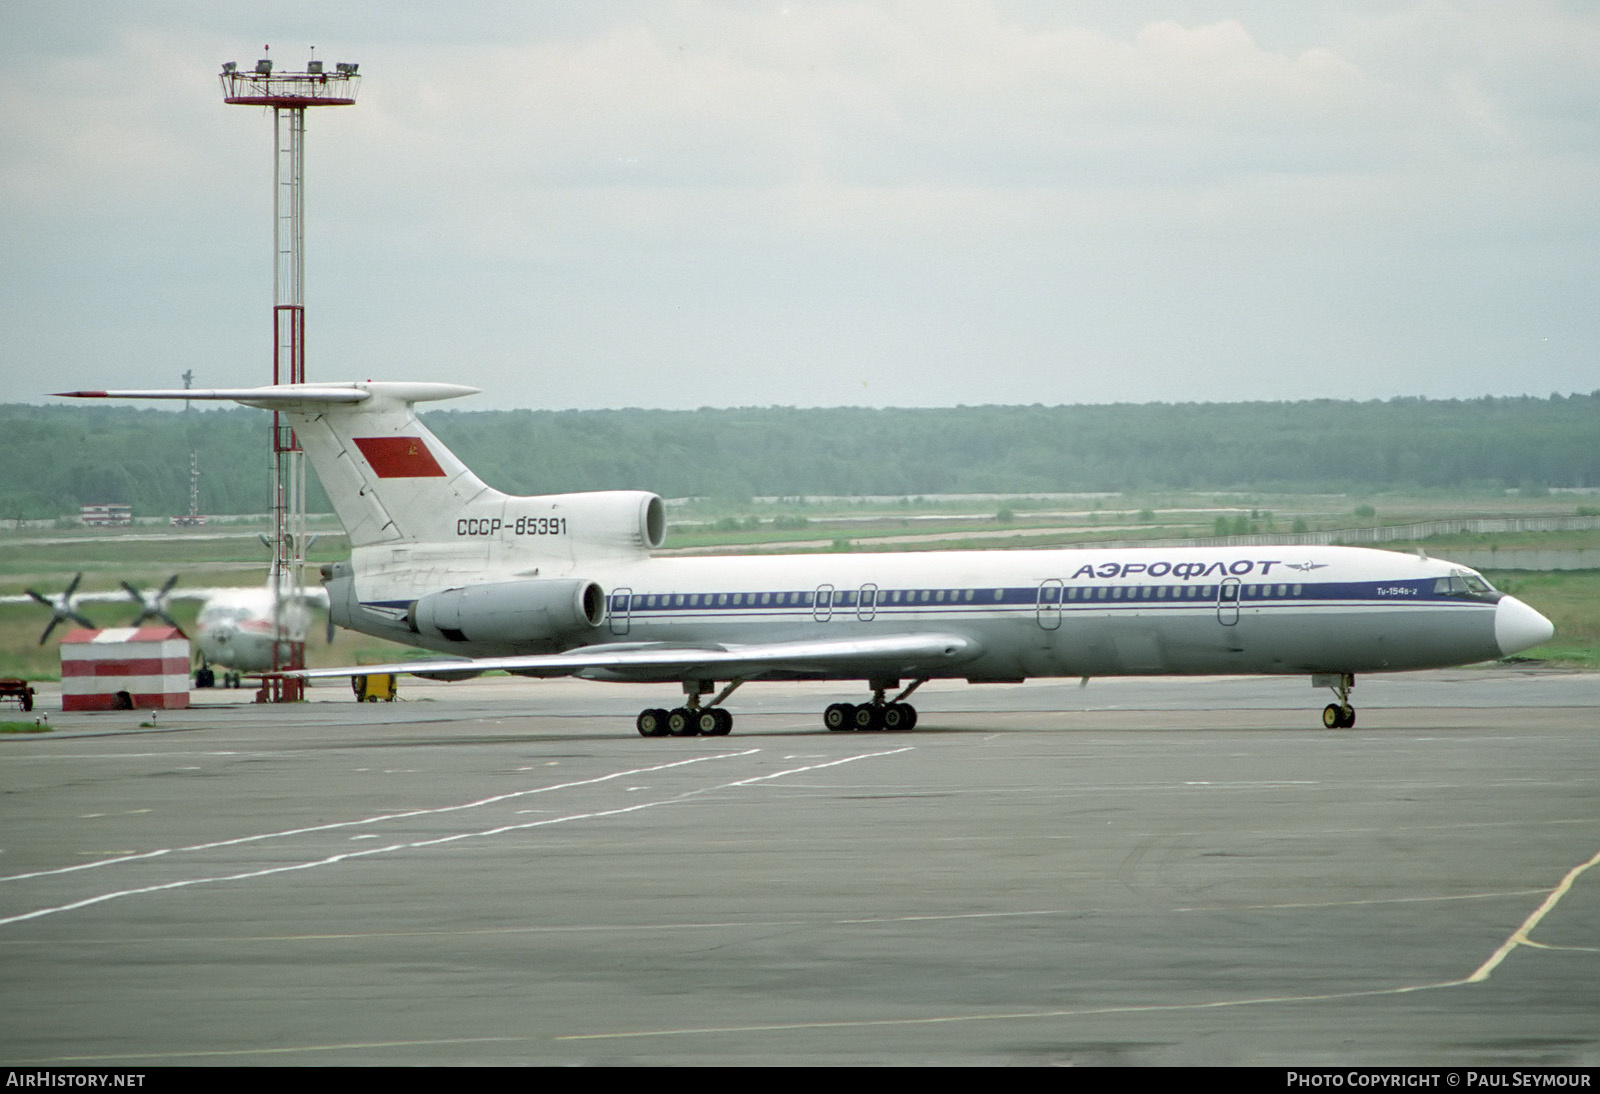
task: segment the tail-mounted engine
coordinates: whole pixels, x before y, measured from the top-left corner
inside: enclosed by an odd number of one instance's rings
[[[410,604],[406,618],[411,630],[419,635],[459,643],[527,644],[545,642],[582,633],[604,623],[605,597],[602,588],[592,581],[573,579],[535,579],[470,586],[428,595]]]
[[[659,495],[640,491],[598,491],[567,494],[509,498],[489,519],[465,518],[457,522],[457,535],[481,535],[555,554],[570,553],[575,561],[586,556],[633,557],[660,547],[666,531],[665,505]]]

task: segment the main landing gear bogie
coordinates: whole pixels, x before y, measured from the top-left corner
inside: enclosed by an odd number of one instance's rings
[[[902,702],[871,702],[863,704],[835,703],[826,708],[823,716],[824,726],[831,731],[908,731],[914,728],[917,720],[917,710],[910,704]]]
[[[641,711],[636,718],[636,730],[644,737],[727,736],[733,729],[733,715],[720,704],[742,683],[743,679],[732,682],[706,704],[699,697],[710,694],[716,685],[712,682],[691,680],[683,683],[688,702],[676,709],[650,708]],[[891,700],[885,698],[886,691],[901,684],[897,679],[875,679],[870,682],[874,699],[862,704],[836,703],[827,707],[823,716],[824,726],[831,731],[910,731],[917,723],[917,710],[905,701],[926,679],[915,680]]]
[[[732,713],[721,707],[681,707],[669,711],[663,708],[652,708],[641,711],[636,720],[636,727],[641,736],[650,737],[679,736],[725,736],[732,732],[733,718]]]
[[[835,703],[826,708],[823,718],[825,727],[831,731],[910,731],[917,724],[917,710],[905,701],[926,679],[917,679],[891,700],[886,700],[885,695],[890,688],[899,688],[900,680],[876,679],[869,682],[873,692],[873,700],[864,704]]]

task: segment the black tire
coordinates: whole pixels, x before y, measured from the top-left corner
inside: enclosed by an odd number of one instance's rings
[[[641,711],[636,720],[636,726],[641,736],[648,737],[659,737],[667,735],[667,713],[664,709],[656,708],[649,708]]]
[[[724,708],[719,707],[712,710],[715,717],[715,727],[708,735],[719,736],[725,736],[731,733],[734,719],[731,713]]]
[[[884,728],[883,707],[875,703],[867,703],[855,707],[852,718],[853,727],[859,731],[879,731]]]
[[[1356,721],[1356,713],[1353,707],[1347,707],[1343,708],[1342,728],[1354,728]]]
[[[882,713],[882,728],[887,731],[908,731],[912,729],[916,720],[916,713],[913,707],[905,703],[891,703],[884,707]]]
[[[673,736],[694,736],[698,734],[698,728],[696,722],[697,713],[687,708],[676,708],[669,713],[666,720],[668,733]]]
[[[1329,704],[1324,709],[1322,718],[1325,729],[1342,728],[1343,718],[1341,708],[1336,704]]]
[[[831,731],[851,731],[855,728],[854,723],[854,708],[852,704],[844,703],[836,703],[827,707],[823,716],[824,726]]]

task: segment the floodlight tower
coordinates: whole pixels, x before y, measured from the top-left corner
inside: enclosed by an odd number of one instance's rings
[[[304,214],[304,155],[305,109],[312,107],[353,105],[359,87],[358,64],[339,62],[331,73],[313,58],[302,72],[275,72],[270,57],[259,60],[252,71],[240,72],[236,61],[223,64],[220,80],[226,104],[271,107],[275,117],[273,202],[274,210],[274,335],[272,384],[305,383]],[[280,413],[273,413],[273,508],[274,524],[272,574],[275,610],[274,670],[304,667],[304,641],[289,637],[284,626],[284,601],[303,598],[306,543],[305,469],[298,441]],[[269,701],[292,701],[302,697],[303,680],[268,675],[260,697]]]

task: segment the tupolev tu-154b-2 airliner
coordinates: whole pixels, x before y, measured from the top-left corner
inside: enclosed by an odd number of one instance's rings
[[[519,675],[681,685],[685,697],[673,708],[645,708],[636,719],[641,735],[727,735],[734,719],[724,703],[739,685],[760,680],[859,680],[872,698],[828,706],[822,721],[834,730],[906,730],[917,721],[907,697],[929,679],[998,683],[1037,677],[1215,674],[1302,674],[1335,693],[1322,718],[1329,729],[1354,725],[1350,694],[1355,674],[1436,668],[1496,659],[1536,646],[1554,635],[1550,620],[1465,567],[1415,554],[1332,546],[1001,550],[656,558],[666,527],[662,498],[637,490],[512,497],[486,485],[419,421],[414,404],[477,393],[454,384],[367,381],[221,389],[72,392],[75,397],[223,400],[285,413],[351,540],[350,558],[321,568],[333,620],[343,627],[439,652],[439,659],[303,672],[307,678],[395,672],[453,679],[496,669]]]

